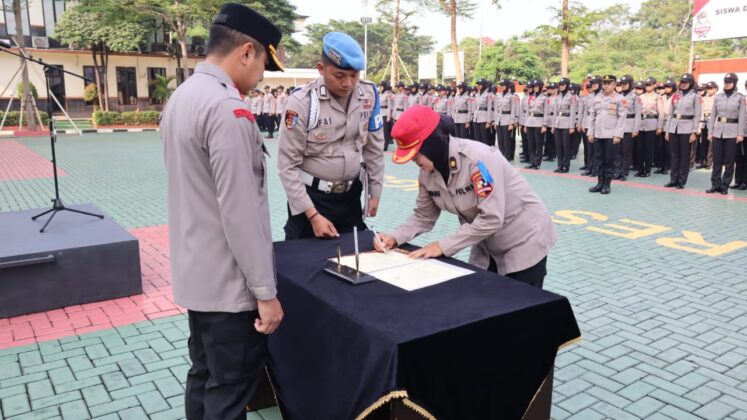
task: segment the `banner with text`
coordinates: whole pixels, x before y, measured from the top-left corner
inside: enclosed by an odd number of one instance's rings
[[[695,0],[693,11],[692,38],[692,42],[747,37],[747,0]]]

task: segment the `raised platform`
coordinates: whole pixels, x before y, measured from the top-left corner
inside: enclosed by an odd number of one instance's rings
[[[31,217],[46,209],[20,211],[0,213],[0,318],[8,317],[143,293],[138,240],[110,218],[99,219],[71,212],[59,212],[43,234],[39,232],[48,215],[32,222]],[[79,210],[102,214],[100,210],[91,204],[69,206]]]

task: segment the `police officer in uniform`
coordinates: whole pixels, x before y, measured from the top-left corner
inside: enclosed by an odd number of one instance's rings
[[[688,73],[683,75],[680,80],[679,90],[671,99],[671,106],[669,110],[665,140],[670,144],[671,162],[670,182],[664,186],[669,187],[674,187],[678,189],[683,189],[688,179],[691,147],[697,137],[697,129],[698,119],[701,113],[701,99],[693,90],[695,83],[693,75]]]
[[[637,177],[649,177],[651,173],[654,156],[654,151],[657,133],[661,131],[663,120],[659,117],[664,111],[663,99],[658,94],[654,92],[656,85],[656,79],[652,77],[648,77],[644,83],[645,93],[639,96],[641,104],[641,127],[637,143],[637,155],[639,159],[638,172],[634,175]]]
[[[385,142],[384,147],[384,151],[387,151],[389,146],[392,142],[391,129],[393,125],[392,112],[394,101],[394,94],[391,87],[387,81],[381,81],[379,85],[380,89],[381,114],[384,126],[384,136]]]
[[[709,193],[719,192],[726,195],[733,176],[735,161],[738,147],[744,147],[744,134],[747,123],[747,105],[745,101],[745,96],[737,91],[738,76],[733,73],[727,73],[724,78],[724,91],[714,98],[708,122],[708,139],[713,145],[713,168],[711,178],[711,188],[705,191]]]
[[[520,114],[519,118],[520,132],[522,144],[522,150],[520,156],[520,163],[529,163],[529,138],[528,131],[526,127],[526,123],[529,110],[529,101],[534,96],[534,92],[533,80],[529,80],[524,87],[523,97],[521,98],[520,107]]]
[[[474,127],[474,135],[473,139],[482,143],[492,146],[494,145],[494,139],[488,139],[488,128],[491,124],[490,115],[492,113],[490,97],[488,92],[489,82],[484,79],[479,79],[476,84],[475,107],[473,119]]]
[[[703,100],[702,110],[703,114],[700,127],[700,134],[697,142],[698,146],[696,160],[698,164],[697,169],[710,169],[713,159],[712,144],[708,139],[709,135],[708,124],[713,106],[714,99],[718,90],[718,85],[712,81],[705,84],[704,90],[706,93],[702,96]]]
[[[470,122],[472,118],[470,100],[466,84],[463,82],[457,86],[457,93],[452,102],[452,117],[455,123],[456,137],[470,139],[469,132]]]
[[[613,147],[616,151],[615,156],[615,162],[616,166],[615,173],[615,179],[622,181],[626,181],[633,161],[633,152],[634,138],[638,136],[641,123],[641,115],[640,102],[636,94],[632,89],[634,81],[632,76],[628,75],[624,75],[619,82],[622,90],[620,92],[623,96],[623,105],[627,109],[624,135],[620,144]]]
[[[594,97],[590,105],[589,129],[588,134],[590,142],[596,144],[595,152],[595,158],[597,162],[598,182],[596,186],[590,188],[589,191],[594,193],[608,194],[612,191],[610,187],[614,172],[614,145],[619,144],[623,136],[627,113],[627,107],[624,102],[624,97],[616,92],[616,77],[612,75],[607,75],[602,78],[603,86],[603,93]]]
[[[163,142],[168,188],[169,238],[175,303],[188,309],[190,367],[186,381],[185,408],[187,419],[246,419],[246,407],[256,388],[260,372],[264,372],[267,350],[267,336],[277,328],[283,317],[283,311],[276,297],[276,281],[268,199],[266,166],[262,139],[254,115],[241,96],[257,86],[265,70],[276,71],[283,68],[275,54],[282,33],[263,16],[244,6],[230,3],[222,6],[210,29],[207,57],[204,62],[197,65],[195,73],[176,89],[165,107],[160,124],[160,135]]]
[[[546,94],[545,94],[549,101],[548,105],[545,110],[549,121],[547,130],[545,133],[544,145],[545,144],[543,161],[553,162],[557,156],[555,144],[554,134],[552,129],[552,125],[555,117],[555,104],[557,100],[557,95],[558,85],[555,83],[549,83],[546,90]]]
[[[396,83],[397,93],[394,95],[392,109],[391,109],[393,120],[396,122],[404,111],[407,105],[407,95],[405,91],[405,83],[401,82]]]
[[[596,154],[599,143],[588,142],[588,131],[590,122],[591,107],[595,97],[602,95],[602,80],[601,76],[595,76],[590,80],[591,84],[591,89],[586,99],[584,108],[585,112],[583,127],[589,146],[589,150],[591,154],[590,164],[586,168],[582,175],[597,177],[598,175]]]
[[[409,86],[409,95],[407,96],[407,100],[405,110],[415,105],[419,104],[421,96],[422,96],[419,91],[419,83],[414,83]]]
[[[442,115],[449,115],[449,100],[447,96],[447,90],[444,86],[440,85],[436,89],[437,93],[438,93],[434,100],[432,109],[436,112]]]
[[[376,250],[390,249],[407,242],[421,234],[431,231],[443,210],[458,215],[461,225],[458,231],[409,254],[414,258],[435,258],[443,255],[451,256],[463,249],[471,246],[470,264],[541,288],[546,274],[546,262],[548,253],[557,240],[558,235],[547,208],[525,179],[496,149],[480,143],[451,136],[451,121],[424,107],[416,107],[407,111],[392,129],[398,146],[392,161],[402,164],[412,160],[420,167],[419,180],[419,191],[414,212],[403,224],[392,233],[381,235],[381,242],[374,239]]]
[[[323,37],[322,61],[316,65],[322,77],[296,90],[289,98],[280,134],[278,164],[279,174],[288,198],[289,218],[285,226],[286,240],[313,237],[326,238],[335,237],[354,228],[367,229],[362,218],[376,215],[382,190],[384,169],[383,150],[384,143],[378,91],[373,83],[359,79],[364,63],[363,53],[357,42],[348,35],[340,32],[331,32]],[[360,208],[362,193],[366,204],[365,209]]]
[[[578,122],[580,118],[579,114],[582,110],[581,109],[582,106],[581,101],[579,94],[581,90],[581,86],[575,83],[571,83],[569,87],[569,91],[571,95],[573,95],[576,101],[577,108],[576,117],[573,122],[573,126],[574,130],[570,135],[571,141],[571,160],[575,160],[577,156],[580,149],[581,139],[581,134],[578,128]]]
[[[672,99],[676,85],[673,80],[667,79],[663,85],[662,97],[664,108],[664,112],[660,115],[662,128],[662,132],[660,136],[657,137],[657,146],[655,150],[655,156],[658,156],[657,162],[658,170],[654,173],[661,174],[666,174],[669,170],[671,166],[671,160],[670,143],[665,140],[669,118],[669,112],[672,105]]]
[[[569,90],[571,84],[569,78],[562,78],[558,84],[559,91],[554,101],[554,116],[552,124],[552,128],[557,156],[558,164],[554,172],[559,173],[568,173],[569,169],[572,151],[571,136],[575,131],[575,127],[577,108],[577,98]]]
[[[534,95],[529,98],[525,129],[528,134],[529,157],[530,163],[525,169],[539,169],[542,161],[545,134],[551,124],[549,113],[550,99],[543,94],[544,83],[540,80],[533,81],[534,89]]]
[[[735,184],[730,187],[735,188],[743,191],[747,189],[747,147],[744,141],[737,146],[737,154],[735,166]],[[743,133],[743,137],[747,137],[747,127],[745,127],[745,132]],[[747,92],[747,80],[745,83],[745,89]],[[747,99],[744,100],[747,102]],[[744,105],[747,106],[747,103]]]
[[[519,120],[520,106],[520,100],[518,96],[512,92],[513,82],[509,79],[503,79],[496,87],[496,95],[494,96],[492,105],[493,115],[491,119],[497,131],[498,147],[501,152],[508,161],[513,161],[514,157],[515,147],[514,127],[518,124]]]

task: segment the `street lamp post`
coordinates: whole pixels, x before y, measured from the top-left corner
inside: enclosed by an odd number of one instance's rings
[[[360,20],[364,27],[364,66],[363,77],[365,78],[367,75],[367,26],[372,22],[372,18],[370,17],[361,17]]]

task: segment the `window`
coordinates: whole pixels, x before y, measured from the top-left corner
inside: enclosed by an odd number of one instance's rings
[[[116,67],[117,90],[118,98],[118,103],[121,105],[137,105],[137,94],[136,71],[135,67]]]
[[[62,65],[51,65],[58,68],[50,70],[49,87],[52,94],[56,98],[60,105],[65,106],[66,102],[65,82],[63,70],[64,70]],[[61,111],[60,106],[52,98],[46,98],[52,101],[53,112]]]
[[[83,73],[84,77],[94,82],[84,81],[84,88],[90,83],[95,83],[96,80],[95,75],[94,66],[83,66]],[[104,90],[104,86],[105,74],[102,67],[99,67],[100,82],[99,85],[98,90],[103,96]],[[86,105],[94,105],[95,101],[91,101],[89,102],[85,102]]]
[[[149,67],[147,73],[148,71],[148,95],[150,104],[161,104],[164,102],[161,100],[153,97],[153,93],[155,89],[155,84],[157,81],[156,74],[165,77],[166,75],[166,68],[155,68]]]
[[[177,69],[177,78],[180,84],[185,81],[184,73],[183,68],[182,69],[181,67]],[[189,69],[189,74],[190,76],[194,74],[194,69],[192,68]]]

